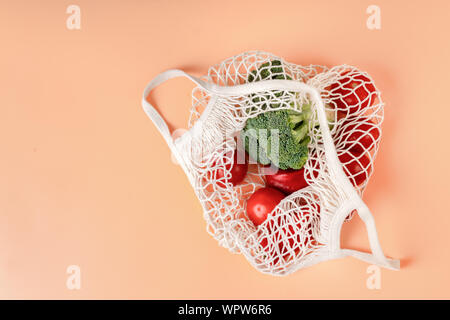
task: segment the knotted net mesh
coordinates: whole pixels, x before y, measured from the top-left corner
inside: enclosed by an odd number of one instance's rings
[[[177,142],[193,186],[203,208],[208,232],[223,246],[235,253],[242,253],[255,268],[262,272],[277,275],[284,275],[322,260],[327,257],[330,223],[337,210],[349,197],[336,182],[330,172],[325,153],[323,138],[317,117],[317,107],[305,92],[282,90],[270,90],[241,94],[229,94],[213,93],[199,86],[193,90],[189,124],[190,132]],[[228,59],[210,68],[207,75],[202,78],[205,82],[227,87],[271,79],[282,79],[302,82],[318,90],[324,104],[330,131],[340,161],[350,181],[361,196],[373,171],[373,165],[380,139],[383,116],[383,104],[378,91],[369,75],[353,67],[345,65],[329,68],[317,65],[302,66],[287,62],[272,54],[261,52],[247,52]],[[235,186],[229,181],[231,177],[230,169],[237,158],[235,154],[240,146],[239,135],[248,120],[264,112],[286,109],[301,111],[306,104],[311,106],[312,114],[308,129],[310,140],[308,147],[308,159],[305,165],[305,176],[308,186],[293,193],[282,200],[262,224],[255,226],[246,215],[246,201],[256,190],[265,186],[264,167],[257,163],[250,163],[247,174],[243,182]],[[349,211],[347,219],[351,219],[353,213]],[[225,174],[218,175],[219,170]]]

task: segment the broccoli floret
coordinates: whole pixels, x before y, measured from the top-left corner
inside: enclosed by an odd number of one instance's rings
[[[291,80],[291,76],[285,75],[282,65],[281,61],[277,60],[273,60],[263,64],[256,70],[251,71],[248,77],[248,82],[258,81],[263,80],[277,79],[284,80]]]
[[[281,169],[302,169],[308,158],[308,148],[309,136],[307,136],[308,125],[299,112],[294,113],[288,110],[280,110],[266,112],[248,120],[242,134],[242,138],[245,144],[245,148],[251,157],[260,163],[266,165],[271,162]]]

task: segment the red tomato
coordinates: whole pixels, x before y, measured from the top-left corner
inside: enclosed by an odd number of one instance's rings
[[[342,164],[344,168],[344,171],[349,178],[352,183],[355,187],[360,185],[367,179],[370,173],[371,169],[369,166],[370,160],[367,154],[363,154],[350,150],[339,156],[339,159]]]
[[[349,149],[355,152],[360,153],[371,150],[375,147],[375,144],[380,135],[380,131],[370,119],[369,121],[357,123],[349,124],[344,122],[343,126],[344,128],[342,133],[344,142],[344,148]]]
[[[270,187],[266,187],[258,190],[253,193],[247,201],[247,214],[249,218],[254,224],[256,226],[260,225],[261,223],[265,221],[267,217],[278,204],[285,196],[282,192]]]
[[[298,170],[291,169],[285,170],[280,169],[274,174],[265,176],[267,185],[278,189],[288,194],[292,193],[307,186],[308,184],[305,179],[304,174],[304,168]]]
[[[225,167],[227,171],[230,171],[232,177],[227,180],[231,183],[235,186],[244,180],[248,170],[248,163],[245,159],[243,163],[237,163],[242,161],[243,156],[238,158],[238,152],[240,151],[235,150],[234,155],[232,167],[231,164],[226,164]],[[226,173],[223,169],[217,169],[215,174],[216,179],[220,179],[224,177]],[[224,183],[219,181],[218,184],[223,187],[225,187]],[[231,156],[231,152],[226,154],[227,158]],[[231,166],[231,171],[230,169]]]
[[[376,90],[373,82],[369,78],[354,69],[353,71],[348,71],[343,73],[336,83],[327,88],[331,93],[332,100],[338,109],[344,109],[339,111],[341,117],[343,110],[347,110],[347,114],[353,114],[373,104],[376,94]]]

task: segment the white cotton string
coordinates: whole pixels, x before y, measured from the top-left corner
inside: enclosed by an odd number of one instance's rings
[[[158,128],[187,174],[203,208],[208,232],[230,251],[242,253],[253,266],[260,271],[274,275],[284,275],[325,260],[349,256],[398,271],[399,261],[386,258],[381,249],[372,215],[360,197],[372,173],[373,163],[378,148],[379,136],[374,136],[369,149],[360,141],[347,140],[356,132],[366,133],[357,126],[368,126],[381,133],[380,125],[383,119],[383,104],[377,90],[371,104],[360,100],[357,107],[365,105],[365,111],[339,119],[338,115],[352,106],[335,105],[336,93],[329,88],[344,71],[350,70],[355,80],[369,76],[350,66],[341,66],[330,69],[319,66],[304,67],[288,63],[276,56],[262,52],[250,52],[233,57],[210,69],[207,76],[201,79],[189,75],[180,70],[169,70],[156,77],[145,89],[142,103],[145,111]],[[259,165],[251,167],[244,181],[236,187],[227,182],[228,171],[227,166],[232,164],[236,145],[234,135],[240,132],[248,119],[266,111],[269,103],[272,110],[299,108],[309,100],[312,104],[314,113],[310,125],[310,155],[304,169],[310,186],[285,197],[261,225],[255,227],[246,215],[245,202],[255,190],[265,185]],[[190,130],[174,142],[162,117],[146,99],[153,88],[165,81],[183,75],[198,85],[193,92],[193,103],[190,119]],[[353,210],[357,211],[367,228],[372,254],[340,248],[340,232],[343,222],[351,218]],[[356,188],[352,185],[357,177],[349,176],[338,157],[356,145],[367,153],[367,159],[363,161],[350,153],[350,161],[356,161],[363,168],[364,182]],[[280,61],[283,77],[290,80],[265,80],[248,83],[248,74],[275,60]],[[223,170],[226,176],[219,179],[216,175],[217,170]]]

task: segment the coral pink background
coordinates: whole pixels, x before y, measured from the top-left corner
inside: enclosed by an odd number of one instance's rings
[[[448,289],[450,284],[449,126],[448,85],[450,45],[448,41],[450,1],[299,1],[65,1],[4,1],[0,1],[0,106],[0,298],[203,298],[276,298],[294,299],[317,298],[450,298]],[[141,93],[147,82],[160,72],[176,66],[199,76],[211,65],[240,52],[256,49],[272,52],[298,64],[353,64],[370,73],[383,93],[386,104],[386,115],[380,152],[376,162],[375,173],[364,198],[374,214],[383,248],[387,255],[402,259],[402,269],[398,272],[382,270],[381,290],[366,289],[367,264],[350,258],[323,263],[283,278],[260,274],[252,268],[243,256],[231,254],[207,234],[200,206],[181,169],[171,162],[169,148],[140,107]],[[174,80],[155,91],[154,99],[173,129],[186,127],[192,85],[185,80]],[[355,219],[344,228],[343,247],[369,249],[363,223]],[[366,8],[373,3],[381,7],[382,30],[368,30]],[[81,290],[67,290],[66,267],[77,264],[81,269]],[[68,30],[66,9],[72,3],[81,7],[81,30]]]

